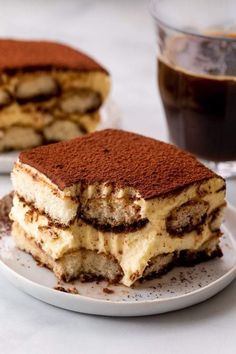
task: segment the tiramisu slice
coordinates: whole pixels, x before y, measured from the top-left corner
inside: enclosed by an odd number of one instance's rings
[[[191,155],[163,142],[131,133],[115,130],[104,130],[77,139],[37,148],[21,153],[12,173],[12,177],[15,193],[11,215],[13,222],[12,233],[18,247],[30,253],[43,264],[52,269],[58,278],[68,281],[76,277],[103,278],[130,286],[137,280],[157,276],[174,265],[189,265],[222,255],[219,243],[221,234],[220,227],[225,200],[225,181],[200,163]]]
[[[0,152],[6,150],[23,149],[36,146],[50,142],[60,141],[77,137],[85,133],[95,131],[100,120],[99,109],[108,94],[110,87],[110,81],[108,72],[94,60],[86,55],[68,46],[53,42],[37,41],[5,40],[0,39]]]

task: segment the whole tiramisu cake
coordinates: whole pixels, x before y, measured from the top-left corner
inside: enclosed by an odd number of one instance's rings
[[[174,265],[190,265],[222,255],[219,243],[221,234],[220,227],[225,200],[225,181],[200,163],[191,155],[163,142],[131,133],[117,130],[105,130],[64,142],[40,147],[21,153],[12,173],[12,179],[15,193],[11,215],[13,222],[12,234],[18,247],[32,254],[34,258],[54,271],[57,277],[66,281],[79,277],[88,278],[103,278],[129,286],[139,279],[156,277]]]
[[[100,120],[99,109],[108,94],[110,87],[110,81],[108,72],[94,60],[86,55],[68,46],[53,42],[37,41],[5,40],[1,38],[0,43],[0,152],[6,150],[23,149],[51,142],[60,141],[73,138],[96,130]]]

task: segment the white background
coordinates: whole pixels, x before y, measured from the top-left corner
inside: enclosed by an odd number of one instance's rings
[[[66,353],[124,353],[193,354],[197,353],[236,354],[236,282],[209,301],[185,310],[169,314],[143,318],[117,319],[82,315],[55,308],[40,302],[18,291],[0,276],[0,354],[34,353],[55,354]],[[0,0],[0,36],[10,37],[39,38],[47,38],[65,41],[86,51],[95,57],[110,70],[113,82],[113,97],[121,111],[123,128],[161,139],[167,140],[165,122],[156,86],[155,38],[152,21],[149,15],[147,2],[138,0],[129,1],[89,0],[38,0],[8,1]],[[228,200],[236,206],[236,181],[228,181]],[[0,176],[0,196],[11,190],[9,176]]]

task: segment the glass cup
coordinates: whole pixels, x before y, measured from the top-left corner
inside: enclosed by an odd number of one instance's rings
[[[180,147],[194,154],[206,163],[218,173],[225,177],[236,177],[236,16],[236,0],[154,0],[151,3],[151,11],[153,15],[157,34],[158,52],[157,62],[158,66],[158,83],[168,126],[170,141]]]

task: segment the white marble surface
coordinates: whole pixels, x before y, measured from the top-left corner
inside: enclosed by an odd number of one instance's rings
[[[67,352],[72,353],[140,353],[193,354],[197,353],[232,354],[236,353],[236,303],[235,299],[236,281],[224,291],[207,302],[185,310],[169,314],[144,318],[116,319],[82,315],[55,308],[40,302],[17,290],[0,275],[0,354],[30,353],[58,354]],[[123,128],[167,140],[166,130],[162,111],[156,88],[155,75],[155,55],[154,34],[151,21],[145,1],[71,0],[6,1],[0,0],[0,36],[48,38],[66,41],[92,54],[110,69],[113,79],[113,97],[121,108]],[[228,198],[236,207],[236,181],[228,181]],[[8,176],[0,176],[0,195],[7,193],[11,188]]]

